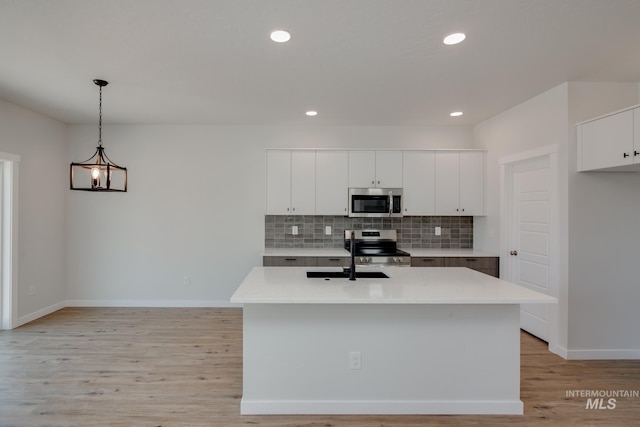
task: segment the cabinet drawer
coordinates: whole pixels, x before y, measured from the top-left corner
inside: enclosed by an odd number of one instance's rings
[[[316,257],[299,257],[291,256],[293,257],[270,256],[263,256],[263,266],[272,266],[276,267],[289,266],[316,266]]]
[[[444,267],[445,263],[444,258],[440,257],[411,257],[411,267]]]
[[[317,257],[316,260],[317,266],[322,267],[332,266],[343,267],[349,267],[350,263],[350,257]]]
[[[450,267],[466,267],[474,269],[495,269],[497,266],[497,258],[493,257],[447,257],[445,260],[445,266]]]

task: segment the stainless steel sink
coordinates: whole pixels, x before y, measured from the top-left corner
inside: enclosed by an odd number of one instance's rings
[[[347,271],[334,272],[318,271],[306,271],[307,278],[323,278],[327,279],[336,278],[349,278],[349,272]],[[355,278],[389,278],[389,276],[383,272],[379,271],[356,271]]]

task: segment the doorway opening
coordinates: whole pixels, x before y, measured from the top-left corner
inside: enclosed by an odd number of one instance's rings
[[[10,329],[16,325],[17,307],[17,199],[17,184],[19,156],[6,153],[0,153],[0,329]]]
[[[501,159],[501,233],[501,253],[505,255],[501,263],[501,270],[506,280],[542,293],[559,298],[559,225],[558,174],[558,158],[556,146],[547,146],[538,149]],[[521,328],[533,335],[549,343],[550,348],[557,345],[559,331],[558,304],[540,305],[532,305],[522,304],[521,309]]]

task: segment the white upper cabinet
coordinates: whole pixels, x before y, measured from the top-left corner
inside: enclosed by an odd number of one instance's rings
[[[266,215],[318,215],[339,216],[348,215],[348,187],[363,188],[403,188],[403,214],[409,216],[441,215],[446,216],[484,216],[484,177],[485,159],[483,151],[469,150],[379,150],[323,150],[267,149],[266,154]]]
[[[436,184],[435,197],[435,215],[451,216],[460,215],[466,216],[484,215],[484,151],[438,151],[435,156],[435,180]]]
[[[291,150],[267,150],[266,155],[266,214],[271,215],[282,215],[291,214]]]
[[[266,215],[315,215],[315,151],[267,150],[266,159]]]
[[[376,151],[376,187],[385,188],[403,188],[403,151]]]
[[[435,152],[431,151],[403,151],[403,199],[404,215],[418,216],[427,215],[434,215],[435,211]]]
[[[375,151],[348,151],[348,177],[348,186],[356,188],[368,188],[375,187]]]
[[[293,215],[315,215],[316,193],[316,172],[315,151],[292,151],[291,182],[291,207]]]
[[[577,171],[597,170],[622,171],[640,171],[640,107],[632,108],[582,123],[577,125],[578,148]]]
[[[316,154],[316,215],[348,215],[348,188],[349,152],[342,150],[318,150]]]
[[[385,188],[402,188],[402,164],[403,160],[402,151],[370,151],[349,151],[349,187],[360,188],[372,188],[376,187]]]
[[[460,206],[461,210],[460,215],[476,215],[480,216],[484,215],[484,187],[485,159],[484,152],[472,151],[460,151]]]

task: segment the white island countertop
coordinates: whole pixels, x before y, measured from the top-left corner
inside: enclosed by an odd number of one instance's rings
[[[390,278],[372,279],[358,278],[355,282],[344,278],[334,278],[327,280],[320,278],[306,278],[306,271],[340,271],[333,267],[254,267],[241,284],[231,298],[231,303],[270,304],[510,304],[533,303],[557,303],[555,298],[467,268],[459,267],[435,268],[427,267],[420,268],[400,267],[371,268],[363,267],[355,271],[384,271]]]

